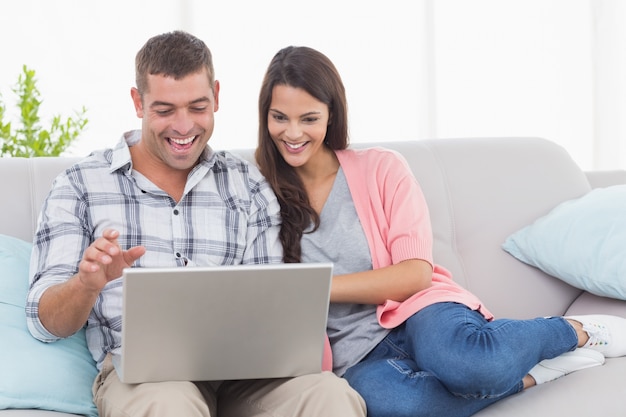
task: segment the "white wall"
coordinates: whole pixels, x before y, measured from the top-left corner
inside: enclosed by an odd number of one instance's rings
[[[626,33],[621,24],[626,18],[626,3],[622,0],[397,0],[391,2],[324,0],[303,3],[290,0],[246,0],[234,1],[178,0],[91,1],[76,0],[4,0],[0,17],[0,38],[3,44],[0,71],[0,89],[6,103],[14,99],[10,91],[24,63],[36,70],[44,99],[43,114],[68,114],[82,105],[88,106],[89,128],[70,154],[85,154],[91,149],[114,145],[122,131],[138,127],[128,90],[134,83],[134,54],[150,36],[174,29],[186,29],[206,41],[214,55],[217,77],[221,83],[221,104],[212,145],[218,149],[256,146],[257,96],[263,73],[273,54],[286,45],[307,45],[321,50],[335,62],[347,85],[352,142],[366,142],[448,137],[496,136],[541,136],[563,145],[583,169],[626,168],[626,76]]]
[[[551,139],[566,147],[581,165],[590,167],[592,155],[593,119],[592,36],[589,0],[475,0],[471,1],[449,0],[436,0],[435,16],[437,109],[437,135],[441,137],[474,136],[538,136]]]
[[[123,131],[141,126],[134,114],[129,91],[134,82],[134,54],[150,36],[174,29],[188,30],[203,39],[213,51],[217,77],[221,83],[220,105],[212,145],[217,148],[253,147],[256,143],[257,121],[257,96],[264,71],[272,57],[280,48],[292,44],[312,46],[327,54],[337,65],[348,89],[354,141],[414,138],[418,102],[418,50],[415,46],[419,27],[410,0],[394,2],[392,7],[381,7],[378,1],[365,0],[358,3],[326,0],[300,5],[292,1],[201,1],[187,0],[180,2],[157,0],[128,1],[16,0],[3,4],[0,20],[0,37],[3,41],[0,87],[5,102],[11,104],[13,97],[9,87],[13,85],[24,63],[36,70],[44,101],[41,111],[67,115],[84,104],[88,108],[89,128],[71,154],[82,155],[92,149],[115,144]]]

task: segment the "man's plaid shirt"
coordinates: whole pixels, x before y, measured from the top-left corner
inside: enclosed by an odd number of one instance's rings
[[[53,341],[59,339],[44,328],[38,318],[38,302],[43,292],[52,285],[65,281],[76,274],[84,251],[106,228],[113,228],[121,232],[118,241],[123,250],[142,244],[148,251],[135,263],[134,267],[155,267],[223,265],[281,262],[282,248],[278,239],[280,223],[279,205],[269,185],[255,167],[240,158],[225,152],[213,152],[208,146],[199,163],[189,175],[183,197],[178,203],[132,168],[129,146],[140,140],[140,131],[126,133],[116,148],[94,153],[59,176],[56,180],[42,210],[36,235],[31,263],[31,285],[26,308],[28,326],[34,336],[43,341]],[[118,279],[107,284],[97,300],[87,323],[87,343],[99,367],[107,352],[117,353],[121,340],[122,282]]]

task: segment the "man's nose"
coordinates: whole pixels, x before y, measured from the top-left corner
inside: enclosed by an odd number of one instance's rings
[[[191,132],[194,126],[193,118],[191,116],[187,111],[181,110],[176,112],[171,128],[178,134],[185,136]]]

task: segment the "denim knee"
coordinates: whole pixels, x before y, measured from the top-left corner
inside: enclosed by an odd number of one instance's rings
[[[344,376],[348,382],[362,397],[367,405],[367,417],[417,417],[450,416],[445,413],[437,414],[433,408],[436,403],[435,399],[439,396],[428,386],[433,384],[439,386],[439,392],[446,391],[433,376],[421,371],[416,371],[405,363],[403,359],[393,359],[387,358],[363,362],[348,369]],[[426,382],[427,378],[431,380],[430,384]]]

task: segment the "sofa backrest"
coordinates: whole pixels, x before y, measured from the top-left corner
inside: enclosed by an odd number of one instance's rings
[[[0,158],[0,193],[2,200],[0,207],[0,234],[11,235],[31,242],[35,231],[38,213],[55,177],[79,158],[59,157],[38,157],[36,158]]]
[[[478,295],[497,316],[522,318],[543,315],[561,315],[581,292],[518,261],[501,249],[501,245],[507,236],[546,213],[560,202],[583,195],[591,189],[585,175],[563,148],[547,140],[535,138],[463,138],[353,145],[359,147],[379,145],[396,150],[407,159],[424,192],[429,205],[434,234],[434,262],[449,269],[459,283]],[[4,196],[0,209],[0,233],[31,240],[35,229],[38,212],[54,177],[78,158],[0,158],[0,195]],[[253,150],[233,150],[250,161],[253,157]],[[626,180],[626,174],[620,171],[620,175]]]
[[[416,142],[411,145],[399,143],[397,149],[406,156],[426,196],[433,225],[435,262],[451,270],[456,281],[478,295],[488,308],[498,317],[525,318],[549,315],[561,315],[581,292],[515,259],[500,247],[506,237],[546,213],[560,202],[583,195],[591,189],[584,174],[562,147],[543,139],[533,138],[483,138],[477,139],[456,139]]]

